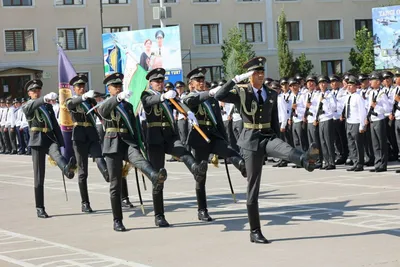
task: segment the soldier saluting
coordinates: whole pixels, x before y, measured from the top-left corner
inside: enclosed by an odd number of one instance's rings
[[[114,221],[114,231],[127,231],[122,222],[123,217],[121,203],[121,189],[123,161],[124,159],[132,164],[150,179],[154,187],[162,186],[167,177],[167,171],[163,168],[156,170],[142,155],[138,143],[138,133],[135,126],[137,122],[133,112],[133,107],[128,101],[132,93],[131,91],[122,91],[122,84],[124,75],[120,73],[114,73],[104,79],[103,83],[107,86],[110,96],[99,108],[98,112],[105,122],[105,132],[103,150],[110,178],[110,193],[111,203]]]
[[[170,90],[164,93],[163,92],[164,89],[165,69],[161,68],[157,68],[149,72],[146,77],[150,84],[151,88],[146,90],[142,93],[141,99],[146,116],[147,126],[146,138],[147,146],[147,151],[150,162],[155,169],[160,169],[165,167],[165,153],[178,157],[186,166],[196,179],[200,177],[204,177],[206,173],[208,163],[204,160],[197,164],[191,153],[186,150],[180,139],[175,119],[173,113],[174,106],[171,105],[169,99],[174,99],[177,95],[175,90]],[[153,201],[155,217],[155,225],[161,227],[168,227],[169,225],[164,216],[163,191],[163,186],[153,187]],[[187,106],[181,103],[181,107],[187,112],[190,123],[197,122],[194,114]]]
[[[78,168],[78,182],[82,203],[81,211],[89,213],[93,211],[90,205],[87,185],[88,169],[88,158],[89,154],[96,159],[97,165],[105,180],[109,183],[109,177],[105,161],[102,155],[101,147],[99,141],[99,135],[96,128],[96,119],[92,113],[86,114],[91,109],[92,105],[96,105],[96,101],[94,99],[94,89],[87,92],[85,87],[88,80],[85,75],[78,75],[70,80],[70,84],[74,89],[76,96],[66,100],[66,106],[70,113],[74,124],[72,136],[73,147],[77,162]]]
[[[28,144],[31,149],[33,164],[36,208],[37,210],[37,216],[40,218],[48,218],[44,205],[44,189],[45,167],[45,157],[47,153],[57,164],[65,176],[71,180],[74,176],[74,170],[76,167],[76,161],[74,157],[70,158],[69,163],[60,153],[60,147],[64,146],[64,142],[61,130],[55,116],[51,103],[55,103],[58,94],[52,92],[41,98],[41,91],[43,84],[41,80],[31,80],[25,85],[25,89],[31,99],[22,108],[28,122],[30,130],[30,139]]]
[[[277,93],[263,85],[264,75],[264,67],[266,60],[264,57],[256,57],[245,63],[243,67],[247,69],[247,73],[237,76],[226,84],[216,93],[215,98],[220,101],[232,103],[240,107],[240,111],[244,124],[244,128],[238,140],[238,144],[241,148],[246,165],[248,183],[247,194],[247,208],[250,227],[250,241],[257,243],[270,243],[262,234],[260,223],[258,203],[259,190],[264,156],[266,155],[289,161],[303,167],[309,171],[313,171],[315,167],[315,162],[318,157],[318,150],[316,144],[312,143],[308,151],[304,153],[301,151],[292,147],[280,139],[276,137],[280,130],[279,126],[277,102]],[[238,83],[248,78],[250,81],[246,88],[234,86]]]

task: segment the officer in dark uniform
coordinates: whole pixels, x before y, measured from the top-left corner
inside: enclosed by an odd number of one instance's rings
[[[208,144],[195,129],[190,129],[187,143],[194,150],[194,154],[197,162],[208,160],[210,154],[215,154],[229,161],[246,177],[246,170],[244,161],[238,153],[232,148],[228,144],[225,130],[218,101],[213,97],[215,93],[220,87],[215,88],[205,92],[205,78],[206,68],[197,68],[188,73],[187,78],[194,90],[183,98],[183,102],[194,112],[200,128],[207,136],[212,141]],[[198,205],[198,219],[204,221],[211,221],[212,219],[208,213],[205,187],[206,181],[206,175],[196,179],[196,193]]]
[[[267,60],[263,57],[255,57],[243,65],[249,72],[241,75],[237,75],[234,79],[228,82],[216,93],[215,98],[220,101],[233,103],[240,106],[241,113],[244,123],[244,128],[238,140],[238,144],[242,149],[246,165],[248,183],[247,194],[247,207],[251,233],[250,234],[250,241],[257,243],[270,243],[263,235],[261,231],[258,204],[258,198],[263,162],[265,154],[292,162],[304,168],[309,171],[313,171],[315,167],[315,162],[318,157],[318,150],[315,144],[311,144],[309,150],[305,153],[292,147],[280,139],[276,137],[279,133],[279,126],[277,102],[277,93],[263,85],[264,77],[264,65]],[[250,77],[250,82],[246,88],[234,86],[239,82]]]
[[[173,114],[174,107],[169,100],[176,98],[176,93],[173,89],[163,94],[165,69],[161,68],[157,68],[149,72],[146,77],[150,84],[151,89],[145,90],[142,94],[141,99],[146,116],[147,124],[147,132],[146,134],[148,158],[154,168],[159,169],[164,168],[165,164],[165,153],[169,154],[180,159],[194,176],[197,182],[201,182],[207,171],[207,161],[203,160],[198,165],[191,153],[186,150],[180,139]],[[161,227],[168,227],[169,225],[164,216],[163,191],[162,186],[153,188],[153,201],[155,216],[155,225]],[[181,107],[187,112],[189,121],[195,121],[195,116],[186,105],[180,103]],[[179,103],[181,101],[175,100]]]
[[[78,183],[81,196],[82,204],[81,210],[88,213],[93,212],[89,200],[87,180],[88,174],[88,157],[89,155],[96,160],[97,165],[105,180],[109,183],[109,177],[105,161],[103,157],[99,140],[99,135],[96,129],[96,119],[93,113],[86,114],[97,103],[94,99],[94,90],[86,91],[87,76],[83,75],[78,75],[70,80],[70,84],[74,89],[76,96],[66,100],[66,106],[70,113],[74,124],[72,135],[73,147],[77,162],[78,168]]]
[[[133,112],[133,107],[128,101],[133,92],[129,91],[122,91],[123,74],[119,73],[114,73],[104,79],[103,83],[107,86],[111,96],[98,108],[98,112],[104,122],[106,134],[104,138],[103,151],[105,157],[110,178],[110,195],[114,221],[114,231],[124,231],[126,230],[122,222],[121,191],[123,160],[128,161],[150,179],[155,187],[162,186],[167,177],[167,173],[165,169],[155,170],[149,162],[142,156],[138,142],[138,134],[136,130],[136,119]]]
[[[42,81],[38,80],[30,80],[24,87],[31,99],[22,108],[28,122],[30,130],[30,136],[29,145],[31,149],[33,164],[34,177],[35,197],[38,218],[47,218],[48,216],[45,210],[44,203],[44,192],[45,164],[46,153],[53,159],[66,177],[70,179],[74,178],[74,170],[76,167],[76,161],[74,157],[70,158],[69,163],[60,153],[60,147],[64,146],[64,142],[61,130],[55,116],[51,103],[55,103],[58,94],[53,92],[41,97]]]

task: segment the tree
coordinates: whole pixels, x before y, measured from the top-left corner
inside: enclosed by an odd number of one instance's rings
[[[354,72],[369,73],[373,71],[375,67],[374,60],[374,55],[373,40],[370,31],[365,27],[357,31],[355,39],[354,38],[355,44],[355,48],[351,48],[349,58],[349,60],[353,67],[350,71]]]
[[[242,64],[239,63],[239,56],[238,52],[234,49],[232,49],[228,58],[227,61],[226,69],[224,73],[225,73],[225,78],[227,79],[231,79],[235,77],[237,75],[242,73]]]
[[[400,5],[400,0],[388,0],[388,4],[386,5],[383,6],[387,6]]]
[[[294,62],[294,68],[293,68],[295,72],[300,74],[303,77],[305,77],[309,75],[314,67],[314,66],[312,63],[312,61],[307,59],[305,53],[300,53],[302,54],[298,57],[296,59]]]
[[[224,73],[227,73],[227,69],[229,69],[228,65],[228,61],[229,57],[234,57],[235,63],[238,68],[234,70],[237,73],[228,73],[234,76],[245,72],[246,70],[242,68],[243,64],[255,56],[255,52],[253,50],[253,45],[249,43],[246,39],[243,38],[243,33],[238,27],[234,27],[229,30],[227,38],[223,40],[222,48],[222,55],[223,69]],[[233,49],[236,52],[232,52]]]
[[[281,77],[291,77],[293,74],[293,55],[291,51],[289,50],[288,39],[287,29],[286,22],[286,16],[283,10],[282,10],[280,15],[278,19],[278,38],[277,42],[278,46],[278,55],[279,69],[279,73]]]

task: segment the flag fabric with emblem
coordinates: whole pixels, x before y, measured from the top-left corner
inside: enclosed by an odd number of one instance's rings
[[[76,72],[70,61],[67,57],[62,48],[58,45],[58,51],[59,55],[58,60],[58,69],[59,91],[59,103],[60,107],[59,118],[60,127],[62,132],[63,137],[65,146],[61,150],[62,155],[68,160],[74,155],[72,144],[72,138],[73,122],[70,114],[67,109],[65,105],[65,100],[73,96],[73,90],[71,90],[71,86],[69,85],[69,81],[76,76]]]

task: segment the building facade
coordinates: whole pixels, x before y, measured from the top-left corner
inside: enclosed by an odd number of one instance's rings
[[[266,75],[273,78],[278,78],[277,45],[277,21],[282,9],[286,12],[289,43],[295,57],[304,52],[313,63],[315,73],[342,73],[351,68],[348,58],[350,49],[354,44],[355,31],[364,26],[372,30],[371,9],[386,4],[388,0],[164,0],[164,5],[171,7],[172,17],[164,20],[165,26],[180,25],[183,71],[185,76],[191,68],[202,66],[209,69],[208,80],[218,80],[223,78],[221,56],[221,45],[230,28],[237,26],[244,30],[244,38],[251,42],[257,55],[267,57]],[[60,43],[74,66],[77,72],[87,74],[89,78],[89,88],[98,91],[105,91],[102,82],[104,77],[103,68],[103,57],[101,36],[102,32],[114,32],[159,27],[160,21],[153,19],[153,7],[159,6],[159,0],[0,0],[0,96],[10,94],[16,97],[24,96],[23,83],[32,78],[41,78],[44,83],[43,92],[58,91],[57,63],[58,59],[56,43]]]

